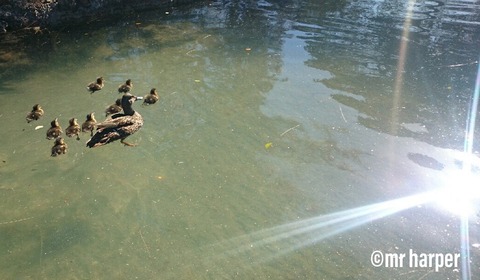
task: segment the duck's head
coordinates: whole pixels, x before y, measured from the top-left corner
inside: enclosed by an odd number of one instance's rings
[[[71,118],[69,121],[70,126],[73,126],[78,124],[77,121],[77,119],[75,118]]]
[[[132,107],[132,105],[135,101],[143,99],[143,97],[138,97],[133,95],[129,93],[127,93],[122,96],[121,105],[125,114],[129,115],[133,115],[135,112]]]
[[[65,142],[63,138],[61,137],[59,137],[55,139],[55,143],[54,144],[55,146],[60,145],[65,145]]]
[[[122,102],[122,98],[118,98],[115,102],[115,103],[117,106],[121,106]]]
[[[131,79],[127,79],[129,80],[126,80],[126,85],[131,86],[132,86],[133,83],[132,83]]]
[[[32,111],[37,111],[42,110],[41,106],[39,104],[35,104],[32,109]]]
[[[157,95],[157,92],[156,88],[152,88],[150,92],[151,95]]]
[[[104,78],[102,77],[98,77],[96,83],[99,84],[103,84],[104,80]]]
[[[87,121],[96,121],[94,116],[94,112],[89,113],[86,117]]]
[[[130,93],[127,93],[122,96],[121,103],[122,106],[131,106],[134,102],[138,100],[142,100],[143,98],[144,97],[135,96]]]
[[[56,118],[52,121],[51,122],[51,127],[59,127],[60,126],[58,120],[58,118]]]

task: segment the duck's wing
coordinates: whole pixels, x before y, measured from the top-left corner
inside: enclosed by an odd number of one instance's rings
[[[128,136],[122,129],[112,128],[106,128],[96,132],[91,138],[87,141],[86,146],[90,148],[106,145],[107,144],[114,141],[125,138]]]
[[[113,115],[102,122],[97,124],[97,129],[99,130],[107,128],[118,128],[131,125],[135,122],[133,117],[128,115],[120,114],[115,114]]]

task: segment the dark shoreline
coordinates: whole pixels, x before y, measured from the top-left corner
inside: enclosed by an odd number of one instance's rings
[[[139,1],[119,0],[29,0],[25,1],[11,0],[0,0],[0,34],[25,29],[30,29],[36,32],[45,28],[57,28],[65,26],[78,25],[87,22],[100,19],[125,15],[144,10],[151,9],[173,8],[181,5],[190,4],[203,1],[201,0],[143,0]]]
[[[37,67],[35,60],[41,54],[46,56],[56,49],[60,37],[71,30],[88,30],[119,19],[131,19],[132,23],[137,21],[141,13],[151,11],[167,17],[191,6],[203,5],[209,2],[202,0],[160,0],[156,1],[148,0],[135,1],[135,4],[125,0],[68,0],[57,2],[50,0],[23,0],[23,4],[16,0],[0,0],[0,79],[23,79],[20,69],[26,70]],[[0,81],[0,90],[7,93],[7,89]]]

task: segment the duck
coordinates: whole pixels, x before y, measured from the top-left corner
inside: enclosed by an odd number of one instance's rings
[[[32,109],[31,112],[28,113],[26,117],[27,122],[30,123],[31,121],[38,120],[44,114],[44,110],[42,108],[39,104],[35,104]]]
[[[91,113],[90,113],[86,116],[86,120],[82,125],[82,132],[86,132],[90,131],[91,137],[93,134],[93,132],[95,128],[96,124],[96,120],[94,116],[94,112]]]
[[[81,128],[79,124],[78,123],[76,118],[71,118],[69,121],[69,127],[66,128],[66,132],[65,130],[67,136],[70,137],[76,136],[76,140],[80,140],[79,135],[81,131]]]
[[[115,101],[115,103],[106,108],[105,113],[105,117],[107,117],[109,115],[118,113],[122,111],[121,102],[121,100],[123,99],[119,98]]]
[[[52,121],[51,122],[51,127],[47,130],[46,134],[46,138],[49,140],[51,140],[56,138],[60,136],[63,132],[63,131],[58,121],[58,118],[56,118]]]
[[[68,146],[67,145],[62,137],[57,137],[59,138],[56,138],[53,146],[51,150],[51,156],[54,157],[59,156],[57,155],[65,154],[67,151]]]
[[[121,93],[125,93],[130,92],[133,87],[133,83],[132,83],[131,79],[127,79],[129,80],[126,80],[125,84],[120,85],[118,88],[118,92]]]
[[[121,104],[123,111],[122,113],[118,113],[110,116],[104,121],[97,124],[97,131],[86,144],[87,147],[92,148],[102,146],[117,140],[126,146],[137,146],[135,145],[124,141],[129,136],[137,132],[143,125],[143,119],[141,115],[133,109],[132,105],[135,101],[143,99],[142,97],[138,97],[126,92],[122,97]]]
[[[156,103],[159,99],[159,96],[155,88],[152,88],[149,94],[147,94],[144,98],[143,104],[141,105],[148,105]]]
[[[91,92],[89,93],[95,93],[93,92],[101,90],[104,86],[104,79],[103,77],[99,77],[95,80],[97,81],[91,82],[91,83],[87,85],[87,90]]]

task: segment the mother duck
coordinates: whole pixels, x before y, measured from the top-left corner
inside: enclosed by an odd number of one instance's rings
[[[86,144],[87,147],[91,148],[105,145],[109,143],[120,139],[121,143],[127,146],[134,146],[136,145],[123,141],[129,136],[138,131],[143,125],[143,119],[141,115],[132,108],[132,104],[137,100],[144,99],[141,97],[136,97],[129,93],[127,93],[122,96],[121,104],[123,111],[123,113],[114,114],[108,118],[103,122],[97,124],[97,131]]]

